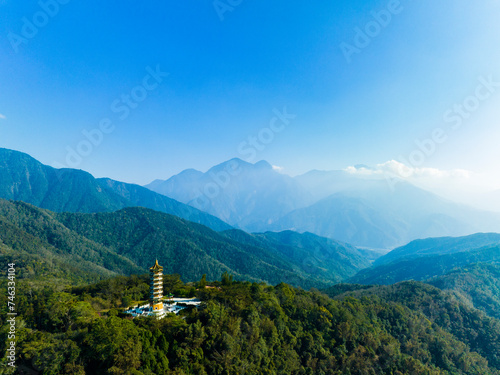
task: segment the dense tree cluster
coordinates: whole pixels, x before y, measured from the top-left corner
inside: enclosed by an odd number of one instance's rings
[[[370,295],[333,299],[316,290],[306,291],[282,283],[274,287],[266,284],[236,281],[226,273],[219,282],[207,282],[204,277],[196,284],[184,284],[177,275],[167,276],[164,284],[166,291],[188,293],[198,287],[197,295],[203,302],[201,308],[186,309],[180,316],[170,314],[165,319],[143,318],[132,319],[120,312],[126,300],[135,302],[147,296],[147,276],[117,277],[86,286],[66,289],[20,280],[18,298],[20,312],[17,343],[18,366],[37,370],[44,374],[277,374],[498,374],[498,364],[471,350],[472,343],[442,322],[429,320],[424,311],[409,309],[409,303],[401,303],[410,297],[402,289],[400,302],[389,301],[388,296]],[[463,320],[472,318],[482,320],[481,316],[460,315],[460,309],[452,319],[461,318],[464,331],[478,326],[464,324]],[[422,290],[419,298],[425,301],[437,297],[430,291]],[[6,327],[3,323],[0,344],[5,344]],[[1,296],[0,305],[5,306],[5,296]],[[219,288],[203,288],[204,285],[213,285]],[[488,327],[497,330],[497,324]]]
[[[479,263],[469,265],[463,268],[456,269],[446,275],[434,278],[426,282],[441,289],[455,294],[458,298],[491,316],[500,319],[500,266],[492,264]]]
[[[349,291],[343,294],[337,294],[337,288],[330,288],[326,292],[339,300],[348,296],[359,298],[376,298],[383,301],[397,303],[405,306],[413,311],[417,311],[423,314],[429,321],[445,330],[488,360],[490,365],[500,369],[500,321],[487,315],[483,312],[471,307],[470,304],[452,294],[444,292],[430,285],[421,282],[410,281],[388,286],[376,286],[369,288],[357,285],[357,291]]]

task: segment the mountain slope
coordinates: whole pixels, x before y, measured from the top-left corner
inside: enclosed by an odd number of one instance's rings
[[[347,242],[357,246],[389,248],[403,244],[415,239],[440,236],[458,236],[483,231],[500,231],[500,215],[481,211],[447,201],[435,195],[403,182],[396,183],[391,190],[385,181],[368,181],[364,187],[353,188],[353,190],[336,193],[308,207],[292,211],[270,226],[270,230],[277,231],[285,230],[308,231],[323,236]]]
[[[440,289],[454,294],[462,301],[484,312],[488,315],[495,318],[500,319],[500,266],[492,264],[473,264],[462,268],[454,270],[448,274],[430,279],[425,282]]]
[[[221,232],[228,237],[248,245],[271,249],[281,257],[301,266],[302,270],[329,280],[342,281],[359,270],[370,266],[370,262],[355,248],[347,244],[325,238],[309,233],[300,234],[292,231],[286,231],[278,233],[270,232],[259,234],[250,234],[237,230]]]
[[[378,210],[365,200],[346,196],[338,193],[308,207],[293,211],[280,219],[269,228],[274,231],[289,230],[301,232],[305,231],[346,242],[351,241],[359,246],[364,246],[376,248],[387,248],[401,240],[401,235],[407,228],[406,223],[394,222],[388,214]]]
[[[398,303],[406,306],[412,310],[421,312],[434,324],[446,330],[460,341],[465,343],[474,351],[486,358],[493,367],[500,369],[500,325],[500,321],[487,316],[483,313],[462,303],[453,296],[427,284],[416,282],[404,282],[389,286],[377,286],[367,289],[363,289],[334,296],[335,298],[340,299],[350,296],[357,298],[368,297],[376,297],[388,302]],[[408,337],[409,341],[414,338]]]
[[[241,238],[234,239],[227,235],[215,232],[206,227],[165,214],[142,208],[126,208],[115,213],[81,214],[62,213],[55,215],[64,225],[82,235],[111,249],[121,255],[128,257],[142,267],[147,267],[157,258],[164,267],[166,273],[179,273],[187,280],[196,280],[204,273],[208,278],[217,279],[224,272],[234,273],[237,277],[255,280],[264,280],[273,284],[283,281],[305,287],[323,284],[330,284],[353,274],[368,263],[353,249],[344,255],[342,261],[332,259],[327,262],[319,262],[313,265],[305,261],[314,255],[315,248],[302,248],[301,253],[294,256],[285,256],[277,250],[276,245],[272,246],[265,242],[255,243],[241,242]],[[329,248],[331,253],[337,253],[341,246]],[[344,270],[344,263],[349,263],[351,268]]]
[[[500,261],[500,234],[494,233],[479,233],[468,236],[458,237],[429,238],[413,241],[404,246],[395,249],[376,260],[371,268],[364,269],[349,280],[355,283],[368,284],[390,284],[405,280],[426,280],[438,276],[444,275],[456,268],[464,267],[478,262],[493,263]]]
[[[407,260],[396,261],[362,270],[353,277],[349,279],[349,282],[363,284],[392,284],[406,280],[427,280],[434,277],[444,275],[456,268],[460,268],[477,263],[500,263],[500,243],[469,251],[464,251],[450,254],[426,256]]]
[[[65,227],[53,217],[53,213],[22,202],[10,202],[0,199],[0,243],[1,257],[7,264],[7,260],[16,263],[16,270],[18,277],[27,278],[33,277],[42,278],[60,278],[72,281],[87,282],[120,274],[140,273],[145,271],[130,260],[115,253],[104,247],[81,236]]]
[[[441,255],[477,249],[490,245],[500,244],[500,234],[496,233],[477,233],[472,235],[460,237],[453,237],[431,238],[413,241],[404,246],[395,249],[383,256],[377,259],[374,264],[375,266],[390,263],[396,261],[406,260],[431,255]]]
[[[147,189],[137,185],[123,183],[107,179],[95,179],[90,174],[80,170],[68,169],[55,169],[40,163],[28,155],[20,152],[4,149],[0,149],[0,198],[22,201],[57,212],[109,212],[131,206],[142,206],[171,214],[206,225],[216,230],[225,230],[231,227],[219,219],[172,199],[155,193]]]

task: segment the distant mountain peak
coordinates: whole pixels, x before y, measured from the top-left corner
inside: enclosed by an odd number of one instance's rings
[[[226,169],[227,170],[236,170],[242,168],[245,170],[274,170],[271,164],[264,160],[261,160],[253,164],[249,162],[243,160],[239,158],[233,158],[214,166],[207,171],[207,173],[216,172]]]
[[[267,161],[263,160],[260,161],[254,164],[254,167],[260,169],[273,169],[273,167]]]
[[[196,175],[200,175],[204,172],[191,168],[181,171],[178,175],[181,176],[179,175],[189,176]]]
[[[231,159],[226,161],[218,164],[210,168],[207,172],[208,173],[212,171],[216,171],[225,169],[229,168],[233,168],[235,169],[238,167],[250,167],[254,165],[239,158],[233,158]]]

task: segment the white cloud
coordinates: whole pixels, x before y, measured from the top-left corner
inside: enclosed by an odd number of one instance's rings
[[[345,169],[346,172],[357,175],[380,177],[397,177],[410,180],[412,179],[427,178],[440,179],[447,178],[470,179],[473,173],[464,169],[442,170],[435,168],[422,168],[410,167],[404,164],[394,160],[391,160],[384,163],[376,165],[376,168],[356,167],[351,166]]]
[[[472,172],[463,169],[443,170],[435,168],[428,168],[409,167],[402,163],[398,162],[394,160],[392,160],[385,163],[377,165],[377,169],[387,173],[392,173],[397,175],[402,178],[457,178],[468,179],[472,176]]]
[[[352,174],[360,175],[364,175],[368,176],[372,175],[376,175],[380,174],[380,172],[373,169],[369,169],[364,167],[358,167],[350,166],[346,168],[345,171]]]
[[[282,173],[284,172],[284,168],[279,166],[272,165],[272,169],[278,172],[278,173]]]
[[[6,116],[0,113],[0,119],[6,119]]]

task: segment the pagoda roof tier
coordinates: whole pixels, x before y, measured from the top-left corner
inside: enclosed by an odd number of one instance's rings
[[[155,265],[149,269],[151,270],[149,271],[160,271],[160,273],[163,269],[163,267],[158,264],[158,260],[156,258]]]

